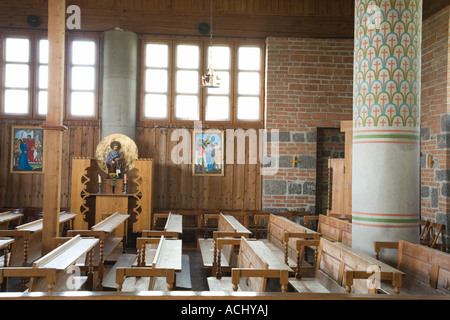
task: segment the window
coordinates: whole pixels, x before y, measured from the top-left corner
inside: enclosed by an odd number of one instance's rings
[[[144,100],[144,113],[147,117],[157,119],[168,119],[169,98],[168,94],[169,90],[169,48],[167,44],[147,44],[145,55],[145,77]]]
[[[97,108],[97,96],[96,92],[97,84],[97,50],[95,41],[87,40],[74,40],[70,43],[71,47],[69,69],[69,85],[68,83],[69,93],[68,97],[69,105],[69,116],[82,117],[92,117],[96,116]]]
[[[0,55],[0,115],[7,116],[42,119],[46,116],[48,104],[48,79],[49,45],[45,32],[30,32],[11,35],[10,33],[0,34],[0,47],[4,48]],[[67,37],[67,45],[66,62],[67,66],[66,83],[67,95],[66,102],[68,106],[65,118],[92,118],[97,116],[98,76],[98,39],[91,36],[81,39],[72,35]]]
[[[175,119],[180,120],[200,120],[200,100],[199,96],[200,90],[200,49],[198,45],[194,45],[178,44],[176,47],[176,66],[175,105]]]
[[[263,95],[264,71],[263,42],[257,42],[253,45],[244,41],[232,40],[217,43],[210,47],[209,41],[203,40],[189,42],[175,39],[165,40],[144,40],[142,90],[142,119],[157,121],[188,121],[199,120],[207,122],[228,123],[248,122],[259,123],[263,121]],[[216,88],[201,87],[201,78],[207,71],[209,66],[213,67],[215,73],[220,79],[220,87]]]
[[[261,116],[261,80],[262,76],[261,71],[261,49],[257,47],[243,47],[238,48],[238,79],[237,102],[237,120],[245,120],[252,121],[259,120]]]
[[[38,54],[38,73],[37,96],[37,111],[38,115],[42,115],[43,116],[47,114],[48,98],[47,92],[48,86],[48,54],[49,56],[48,39],[40,39],[38,46],[39,49]]]
[[[231,54],[230,47],[226,46],[214,46],[208,48],[208,66],[211,65],[214,69],[215,74],[220,78],[220,88],[207,88],[207,97],[205,111],[205,121],[230,121],[230,109],[231,105],[230,96],[231,91],[230,89],[231,59]]]
[[[11,115],[27,115],[30,111],[30,87],[31,69],[30,65],[32,60],[30,53],[30,39],[26,38],[10,37],[6,37],[4,42],[5,46],[4,67],[3,105],[3,113]]]

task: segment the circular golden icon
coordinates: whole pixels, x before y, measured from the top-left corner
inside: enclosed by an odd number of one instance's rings
[[[138,150],[137,146],[133,140],[127,136],[122,134],[112,134],[105,137],[101,140],[96,149],[95,157],[98,165],[100,169],[106,173],[108,172],[106,161],[109,153],[114,149],[114,145],[118,145],[118,149],[123,155],[122,165],[121,173],[126,173],[134,168],[134,162],[138,157]]]

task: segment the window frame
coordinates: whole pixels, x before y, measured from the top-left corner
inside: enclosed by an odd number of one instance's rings
[[[39,74],[39,40],[48,38],[47,32],[40,30],[17,31],[13,30],[2,30],[0,33],[0,119],[23,119],[45,120],[47,115],[39,115],[38,110]],[[65,98],[63,107],[64,111],[63,120],[97,121],[99,118],[101,102],[102,83],[101,74],[102,36],[100,33],[92,33],[86,34],[78,32],[66,32],[65,45],[65,59],[64,63],[65,69],[65,78],[64,88]],[[70,89],[70,60],[71,52],[69,52],[72,40],[88,40],[96,42],[95,74],[96,76],[95,84],[94,101],[94,116],[70,116],[70,104],[68,100]],[[28,113],[24,114],[19,114],[5,113],[4,105],[5,77],[6,38],[25,38],[30,41],[29,84],[28,90],[29,92],[29,106]]]
[[[102,81],[100,69],[101,53],[102,53],[100,37],[97,35],[71,34],[66,36],[66,44],[65,48],[66,52],[65,61],[65,108],[64,106],[65,114],[64,120],[98,120],[100,111],[101,101],[100,96],[102,91],[101,86]],[[71,94],[72,90],[71,88],[72,80],[71,82],[72,70],[72,45],[74,41],[94,41],[96,48],[95,66],[94,64],[95,72],[94,91],[94,115],[90,116],[77,116],[71,114]]]
[[[34,102],[33,109],[34,113],[33,114],[33,118],[41,119],[45,119],[46,118],[46,114],[43,115],[39,114],[39,91],[41,91],[39,87],[39,67],[41,64],[39,60],[40,56],[39,45],[40,40],[44,40],[42,39],[48,40],[48,38],[45,34],[41,34],[36,36],[36,40],[34,44],[35,58],[35,63],[34,70],[35,74],[33,88],[33,94],[32,92]],[[46,90],[48,94],[48,85]],[[47,68],[49,64],[47,61]],[[48,109],[47,107],[47,111],[48,113]],[[48,100],[48,95],[47,98]]]
[[[265,47],[264,43],[260,43],[245,41],[246,42],[241,41],[236,45],[235,52],[235,57],[236,61],[234,65],[235,69],[234,75],[235,77],[234,86],[235,84],[234,93],[234,106],[233,110],[235,123],[240,124],[257,123],[264,124],[265,116],[264,112],[265,98]],[[259,73],[260,78],[259,95],[260,100],[259,103],[259,119],[255,120],[249,120],[245,119],[241,120],[238,119],[238,97],[239,99],[238,87],[239,83],[238,79],[239,73],[238,60],[238,52],[240,47],[259,47],[261,52],[260,66]]]
[[[170,76],[172,73],[172,65],[170,62],[172,59],[172,41],[163,41],[155,39],[154,41],[149,41],[145,43],[142,43],[141,57],[140,61],[141,65],[140,70],[141,74],[140,78],[139,95],[140,106],[137,111],[138,116],[141,121],[152,121],[157,123],[160,122],[167,122],[171,121],[172,98],[171,95],[173,83]],[[145,118],[145,97],[147,93],[146,88],[146,81],[145,83],[146,73],[147,69],[151,69],[146,67],[146,50],[147,44],[163,44],[168,46],[168,64],[167,69],[168,75],[167,86],[168,84],[167,93],[167,118]]]
[[[1,49],[0,54],[0,118],[7,118],[26,119],[33,118],[36,113],[34,99],[33,89],[35,81],[35,67],[36,61],[35,57],[36,53],[34,49],[35,40],[36,36],[34,34],[26,32],[6,32],[0,34]],[[29,96],[28,111],[26,114],[16,113],[5,113],[5,106],[6,74],[6,39],[8,38],[29,39],[29,60],[28,64],[29,68],[28,88],[27,88]]]
[[[204,93],[201,87],[201,77],[203,74],[202,70],[205,70],[204,63],[204,52],[203,43],[196,41],[182,40],[184,41],[173,41],[173,68],[172,73],[169,74],[169,78],[173,79],[172,92],[170,93],[172,96],[172,106],[171,123],[191,123],[194,121],[203,121],[202,119],[203,97]],[[176,65],[177,57],[177,52],[178,54],[176,47],[179,45],[199,45],[199,66],[198,70],[199,74],[198,79],[198,87],[199,87],[197,95],[199,104],[198,114],[199,118],[194,120],[192,119],[188,119],[176,118],[176,98],[177,94],[176,90],[177,80],[177,73],[178,69]],[[181,70],[191,70],[189,69],[185,69],[181,68]]]
[[[223,127],[231,127],[236,126],[249,127],[259,127],[264,125],[265,117],[264,109],[265,103],[265,40],[261,39],[250,39],[222,38],[214,39],[212,46],[228,46],[230,49],[230,90],[229,97],[230,101],[229,120],[225,121],[217,120],[206,120],[207,89],[200,86],[201,76],[205,74],[208,66],[210,40],[205,38],[169,37],[147,36],[140,36],[141,49],[140,84],[138,116],[137,120],[148,126],[150,122],[156,125],[172,124],[176,126],[180,125],[192,124],[195,120],[175,119],[176,73],[176,46],[179,44],[197,44],[200,48],[200,73],[199,86],[200,91],[199,95],[200,103],[199,118],[198,120],[207,125],[213,125]],[[146,66],[146,48],[147,44],[159,44],[167,44],[169,49],[169,65],[168,69],[169,75],[168,100],[168,117],[164,119],[152,118],[145,117],[145,80],[147,67]],[[260,91],[259,95],[260,99],[259,120],[237,120],[238,78],[238,63],[237,59],[238,51],[240,46],[253,47],[259,47],[261,51],[261,57],[259,75],[260,73]]]

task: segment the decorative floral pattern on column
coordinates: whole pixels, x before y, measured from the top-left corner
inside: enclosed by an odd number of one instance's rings
[[[354,122],[355,142],[366,143],[394,141],[398,143],[419,143],[420,118],[420,87],[422,0],[358,0],[355,6],[355,35],[353,120]]]

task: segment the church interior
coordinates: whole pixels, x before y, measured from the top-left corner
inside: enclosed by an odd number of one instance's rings
[[[450,2],[446,0],[71,0],[3,0],[0,9],[0,300],[180,300],[192,302],[208,299],[239,301],[260,299],[269,300],[448,300],[450,296],[450,31]],[[253,310],[253,314],[266,312],[263,307]]]

